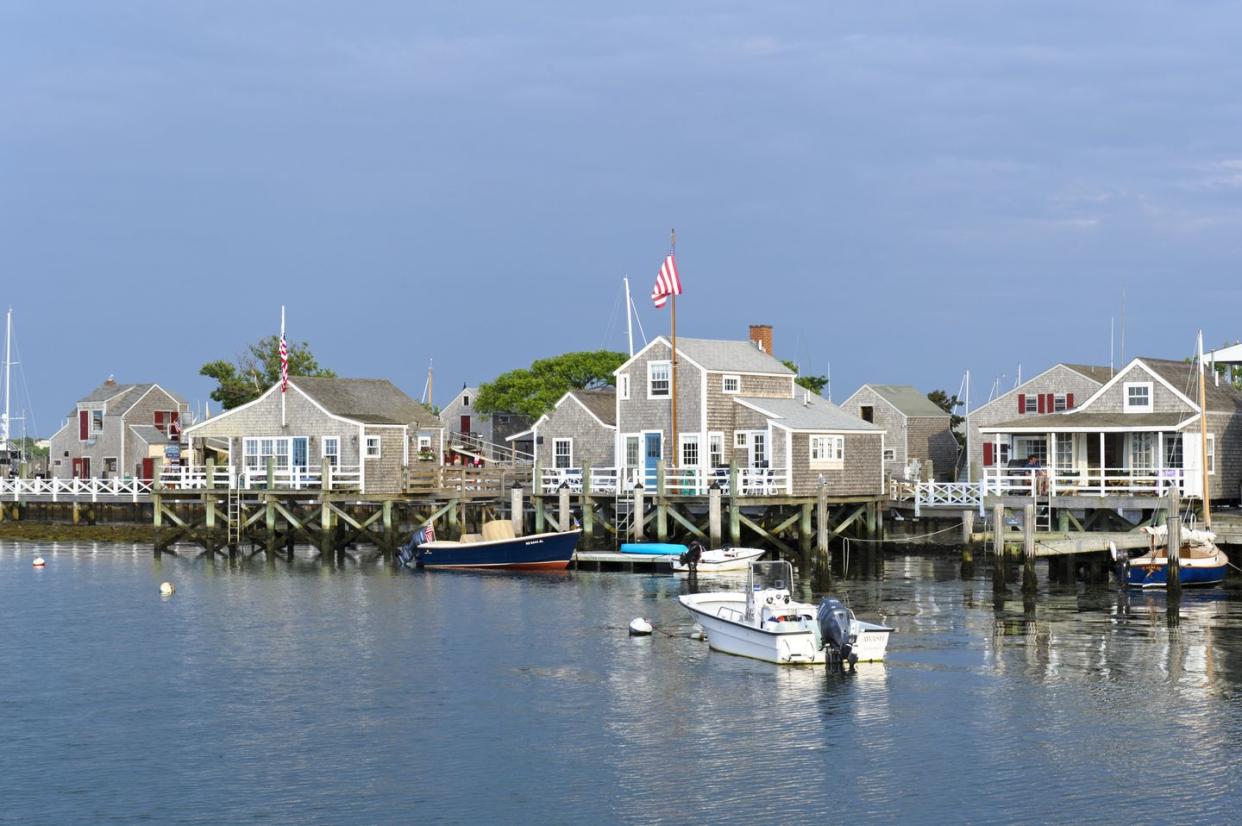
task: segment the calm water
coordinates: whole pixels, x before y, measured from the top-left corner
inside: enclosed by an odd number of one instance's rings
[[[236,564],[153,557],[142,546],[0,544],[0,821],[53,823],[149,820],[160,822],[759,822],[1222,822],[1236,819],[1242,799],[1242,592],[1232,589],[1188,597],[1179,629],[1168,630],[1163,597],[1066,588],[1042,592],[1032,620],[1015,600],[996,610],[986,578],[962,583],[951,560],[891,556],[883,580],[854,580],[835,589],[863,616],[896,625],[888,664],[862,666],[852,678],[717,655],[686,636],[690,625],[673,598],[685,584],[672,576],[589,573],[556,577],[392,572],[377,564],[351,564],[334,572],[315,563]],[[676,636],[631,639],[624,626],[639,614]],[[171,600],[157,594],[163,579],[178,586]],[[29,565],[37,550],[49,559],[45,571]]]

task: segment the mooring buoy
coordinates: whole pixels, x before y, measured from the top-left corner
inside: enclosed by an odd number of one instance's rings
[[[653,631],[652,625],[641,616],[632,620],[629,626],[629,633],[633,636],[644,636],[651,635]]]
[[[162,596],[171,596],[175,591],[175,586],[170,582],[166,581],[161,583],[160,588],[160,592]]]
[[[33,567],[40,568],[45,567],[46,563],[44,557],[38,556],[33,561]]]

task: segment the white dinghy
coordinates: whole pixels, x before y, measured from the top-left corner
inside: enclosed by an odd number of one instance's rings
[[[747,587],[744,592],[718,592],[682,595],[679,599],[703,629],[711,649],[779,664],[822,664],[834,660],[853,662],[857,659],[879,660],[883,658],[891,628],[858,621],[849,610],[835,600],[826,600],[832,609],[819,613],[815,605],[793,601],[789,590],[794,576],[792,566],[787,560],[751,561],[748,568]]]
[[[751,561],[759,559],[766,552],[763,548],[727,547],[714,550],[702,551],[695,565],[696,573],[735,572],[747,570]],[[692,562],[687,558],[692,549],[671,562],[673,572],[690,572]]]

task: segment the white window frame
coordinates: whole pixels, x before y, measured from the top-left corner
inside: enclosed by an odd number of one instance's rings
[[[574,467],[574,441],[572,437],[558,437],[553,439],[552,451],[553,467],[557,469],[565,469]],[[566,454],[567,463],[563,465],[559,464],[559,454],[558,447],[563,444],[568,444],[568,450]]]
[[[1060,393],[1053,396],[1053,412],[1063,412],[1069,409],[1068,406],[1068,394]]]
[[[629,400],[630,396],[630,378],[628,373],[618,374],[617,381],[617,395],[620,400]]]
[[[1127,456],[1128,469],[1143,471],[1155,471],[1158,461],[1157,433],[1141,431],[1130,434]]]
[[[1208,463],[1209,476],[1214,476],[1216,473],[1216,443],[1215,434],[1209,433],[1207,436],[1207,452],[1208,456],[1205,459]]]
[[[709,432],[708,437],[708,468],[725,467],[724,456],[724,436],[723,432]],[[719,457],[717,461],[714,457]]]
[[[417,438],[417,451],[421,453],[423,450],[432,450],[432,440],[430,435],[419,435]]]
[[[628,468],[642,467],[644,464],[644,441],[641,433],[628,433],[623,435],[622,442],[622,455],[623,467]],[[630,462],[629,452],[630,440],[633,440],[635,449],[634,454],[635,462]]]
[[[749,443],[748,438],[748,431],[740,430],[735,432],[734,448],[748,448]]]
[[[811,434],[808,440],[808,459],[809,467],[816,469],[841,469],[844,465],[844,435],[838,434]]]
[[[90,415],[90,422],[89,433],[92,437],[103,432],[104,427],[105,411],[101,408],[92,408]],[[98,415],[98,421],[95,420]]]
[[[753,468],[761,468],[766,464],[769,468],[771,464],[770,455],[770,446],[767,431],[750,431],[748,441],[749,465]],[[761,439],[762,449],[758,448]]]
[[[118,457],[112,456],[105,456],[103,459],[101,472],[106,473],[118,473],[120,468]],[[109,463],[112,463],[112,467],[109,469]]]
[[[883,453],[883,461],[887,462],[896,460],[895,452],[895,448],[884,448]]]
[[[671,361],[665,360],[647,362],[647,400],[666,399],[671,398],[672,366]],[[666,382],[666,391],[660,394],[654,393],[654,384],[653,373],[655,368],[660,366],[666,367],[668,371]]]
[[[737,394],[741,392],[741,379],[740,375],[732,374],[726,374],[722,376],[722,393],[727,394]],[[733,388],[730,390],[730,382],[733,382]]]
[[[1123,385],[1123,411],[1126,413],[1148,413],[1153,411],[1153,394],[1154,382],[1125,382]],[[1141,389],[1146,388],[1147,403],[1143,405],[1134,404],[1131,400],[1131,389]]]
[[[380,459],[382,455],[382,443],[380,435],[368,435],[364,435],[364,453],[363,458],[368,459]]]
[[[265,470],[267,465],[266,459],[270,456],[275,459],[274,466],[275,470],[286,470],[291,466],[292,448],[293,437],[243,437],[242,465],[244,469],[255,471]]]
[[[1027,394],[1024,398],[1024,406],[1023,415],[1038,414],[1039,394]]]
[[[340,436],[325,436],[321,438],[321,459],[327,460],[330,456],[336,465],[340,464]],[[330,442],[334,448],[331,452],[328,449]]]
[[[682,467],[699,467],[702,458],[701,447],[700,434],[696,433],[684,433],[679,435],[679,442],[678,455],[681,461]],[[694,445],[694,455],[693,460],[686,458],[686,448],[691,445]]]

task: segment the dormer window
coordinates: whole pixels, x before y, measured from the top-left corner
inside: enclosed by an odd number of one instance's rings
[[[1152,411],[1152,398],[1153,382],[1125,382],[1124,387],[1124,413],[1147,413]]]
[[[101,409],[96,409],[91,411],[91,434],[94,435],[102,432],[103,428],[103,423],[104,411]]]

